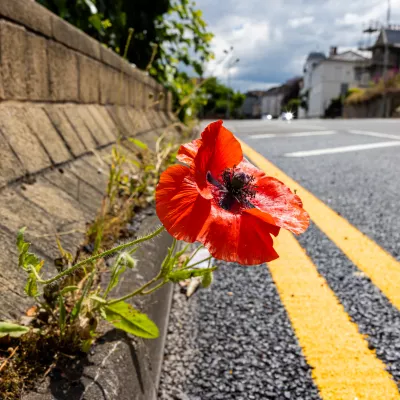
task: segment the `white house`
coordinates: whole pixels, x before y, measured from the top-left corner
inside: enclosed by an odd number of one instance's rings
[[[275,87],[266,91],[262,98],[261,103],[261,114],[266,115],[270,114],[275,118],[281,114],[281,105],[283,98],[284,94],[282,88],[283,87]]]
[[[320,117],[324,116],[325,110],[329,107],[331,100],[345,94],[349,88],[363,86],[365,79],[369,79],[361,73],[360,67],[361,63],[365,62],[366,58],[352,51],[348,51],[338,54],[335,47],[332,47],[329,57],[326,58],[322,53],[311,53],[307,59],[304,70],[304,85],[302,91],[303,96],[308,94],[308,110],[307,114],[303,109],[299,117]]]

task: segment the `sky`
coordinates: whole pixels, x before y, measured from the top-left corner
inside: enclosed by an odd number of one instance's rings
[[[357,48],[361,39],[367,41],[368,35],[361,32],[370,21],[386,22],[388,0],[196,0],[196,6],[203,11],[203,16],[211,31],[215,36],[211,45],[216,57],[207,67],[207,74],[219,77],[224,84],[228,82],[226,66],[238,58],[241,60],[230,68],[230,86],[243,92],[258,89],[263,90],[282,83],[295,76],[301,76],[304,63],[309,51],[321,51],[327,54],[330,46],[337,46],[340,51]],[[400,25],[400,0],[391,0],[391,23]],[[233,49],[230,59],[221,62],[226,56],[223,51],[232,47]]]

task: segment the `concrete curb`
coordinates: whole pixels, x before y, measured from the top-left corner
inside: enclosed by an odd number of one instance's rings
[[[163,359],[163,355],[172,298],[172,285],[168,285],[148,296],[135,300],[135,306],[149,315],[159,328],[161,334],[157,340],[146,340],[132,337],[105,324],[103,328],[103,333],[86,358],[72,361],[67,365],[57,365],[52,372],[35,392],[26,393],[22,398],[26,400],[115,400],[156,400],[159,381]],[[124,294],[152,278],[159,270],[162,261],[172,241],[171,236],[165,232],[153,240],[144,244],[137,252],[138,268],[131,271],[127,271],[124,279],[113,295],[117,297]],[[158,226],[159,222],[156,215],[145,219],[139,235],[153,230]]]

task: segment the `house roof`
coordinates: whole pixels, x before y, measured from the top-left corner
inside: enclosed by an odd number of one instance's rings
[[[327,60],[347,61],[363,61],[367,59],[367,58],[353,51],[349,50],[339,54],[335,54],[330,56]]]
[[[310,52],[307,58],[307,61],[312,60],[316,60],[325,59],[326,57],[324,53],[320,52]]]
[[[385,29],[385,33],[389,44],[400,44],[400,30],[398,29]]]

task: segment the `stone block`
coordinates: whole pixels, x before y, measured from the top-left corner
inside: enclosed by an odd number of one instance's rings
[[[14,152],[7,142],[6,138],[0,133],[0,187],[6,186],[8,182],[12,181],[23,176],[26,172],[24,167],[16,156]]]
[[[0,71],[2,76],[4,95],[4,99],[13,99],[18,100],[23,99],[27,99],[26,70],[25,64],[26,54],[26,41],[27,35],[25,29],[11,23],[4,21],[0,21],[0,43],[1,47],[0,60]]]
[[[85,213],[87,212],[77,200],[63,190],[57,187],[41,177],[33,184],[26,185],[22,188],[18,189],[18,193],[25,198],[38,207],[42,209],[51,216],[50,220],[56,219],[59,226],[76,221],[86,221]]]
[[[70,152],[76,157],[86,152],[86,149],[83,143],[71,124],[70,123],[66,115],[64,114],[59,106],[51,105],[46,105],[44,108],[54,126],[63,139]]]
[[[108,140],[110,144],[111,143],[116,141],[118,134],[118,130],[116,126],[113,122],[107,111],[104,107],[96,105],[89,105],[88,108],[94,119],[102,129]]]
[[[78,108],[78,113],[91,133],[92,136],[98,144],[98,145],[103,146],[109,144],[115,140],[115,138],[111,138],[104,132],[102,127],[95,119],[89,109],[90,105],[80,105],[76,107]]]
[[[104,46],[101,46],[100,51],[101,56],[101,60],[106,64],[120,71],[123,70],[123,65],[122,67],[123,59],[119,55],[112,50]]]
[[[95,138],[92,135],[85,122],[80,115],[78,111],[78,107],[79,106],[75,105],[68,106],[62,107],[62,111],[64,112],[73,128],[80,138],[82,142],[85,146],[87,150],[91,150],[96,148],[99,144]]]
[[[48,70],[47,49],[47,40],[44,38],[27,32],[26,37],[26,83],[27,97],[31,100],[37,100],[46,101],[50,99],[49,88]]]
[[[146,129],[146,123],[145,119],[142,114],[142,112],[132,107],[127,107],[126,110],[128,114],[129,114],[132,121],[132,127],[131,136],[135,135],[136,133],[141,132]]]
[[[173,102],[172,92],[168,91],[167,94],[167,105],[166,103],[167,109],[166,107],[167,112],[172,112]]]
[[[0,220],[14,236],[21,227],[27,226],[26,240],[32,242],[34,247],[51,258],[55,258],[60,256],[55,237],[56,232],[62,232],[64,220],[56,215],[51,216],[41,207],[31,202],[28,198],[21,195],[25,191],[20,189],[19,192],[8,188],[2,191],[0,206]],[[71,232],[71,235],[61,235],[60,239],[64,247],[69,251],[75,251],[82,240],[83,236],[83,232]],[[62,211],[64,206],[63,203],[57,203],[51,208]],[[58,202],[60,199],[58,195],[55,199],[48,197],[46,201]],[[76,223],[76,229],[82,229],[82,223]],[[42,189],[41,194],[47,196],[50,193],[45,193]],[[28,185],[23,186],[25,189]]]
[[[55,15],[35,1],[19,0],[0,0],[0,15],[6,18],[17,22],[33,30],[41,33],[46,36],[51,37],[52,35],[52,27],[51,21]]]
[[[72,158],[72,154],[69,152],[63,139],[52,123],[47,114],[42,107],[33,105],[25,106],[26,118],[28,124],[32,131],[39,139],[46,150],[53,163],[57,164],[65,162]]]
[[[50,171],[44,175],[44,179],[51,183],[51,185],[55,186],[65,192],[85,209],[85,217],[89,216],[91,218],[95,217],[101,205],[103,194],[92,186],[87,183],[71,172],[69,165],[64,168],[59,168]]]
[[[79,95],[81,103],[100,103],[100,72],[101,64],[98,62],[83,55],[78,55],[79,71]]]
[[[74,51],[62,45],[52,41],[48,41],[48,54],[49,68],[50,92],[51,100],[56,101],[79,101],[79,91],[78,82],[79,78],[78,69],[77,56]]]
[[[100,69],[100,103],[105,105],[110,104],[111,104],[112,88],[113,80],[113,72],[114,70],[112,68],[105,65],[102,65]]]
[[[96,155],[88,155],[75,161],[70,165],[68,166],[68,170],[90,186],[94,188],[101,193],[105,193],[108,181],[109,171],[108,165],[111,155],[111,146],[96,153]],[[98,158],[97,153],[102,154],[103,150],[104,158],[101,154]]]
[[[2,106],[0,109],[0,129],[18,158],[28,172],[31,173],[37,172],[51,165],[51,161],[45,150],[36,136],[33,134],[28,125],[27,117],[22,107],[8,106]]]
[[[116,105],[112,106],[108,106],[107,108],[114,121],[119,129],[119,132],[124,136],[132,136],[135,129],[134,124],[130,116],[125,107]]]
[[[53,24],[53,35],[56,40],[61,43],[69,47],[89,56],[98,60],[102,59],[100,58],[100,43],[89,36],[79,29],[70,24],[62,19],[54,16],[52,20]]]

